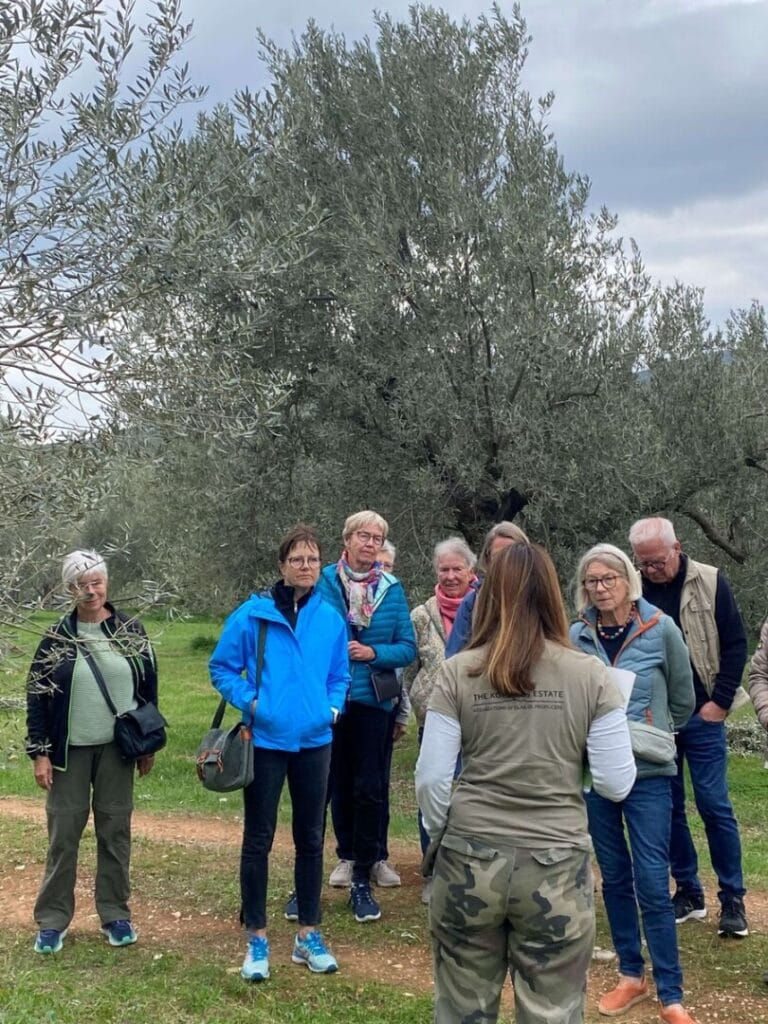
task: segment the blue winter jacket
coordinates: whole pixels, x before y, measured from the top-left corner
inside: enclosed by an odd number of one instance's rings
[[[338,616],[314,591],[300,610],[294,631],[278,609],[269,593],[253,595],[233,612],[226,621],[209,665],[213,685],[228,702],[240,710],[244,721],[249,722],[251,702],[257,697],[257,706],[252,729],[254,746],[291,752],[324,745],[332,741],[332,708],[343,709],[349,684],[347,633]],[[264,662],[260,687],[257,694],[255,675],[257,639],[261,619],[267,622]]]
[[[687,648],[681,633],[673,619],[640,597],[637,602],[639,620],[633,621],[627,637],[612,666],[635,673],[635,679],[627,710],[627,719],[644,723],[672,733],[684,726],[693,712],[695,703],[693,680]],[[587,653],[595,655],[608,666],[610,661],[596,633],[596,608],[590,607],[582,612],[581,620],[571,625],[570,638],[575,647]],[[645,761],[636,757],[638,778],[659,775],[676,775],[677,769],[674,760],[662,765]]]
[[[451,631],[446,642],[445,651],[446,658],[462,651],[467,645],[471,638],[473,613],[482,579],[474,579],[470,585],[471,589],[466,593],[457,611]]]
[[[372,647],[376,653],[375,659],[367,662],[350,661],[351,679],[348,700],[389,710],[395,705],[393,700],[377,702],[370,679],[371,670],[401,668],[411,663],[417,655],[416,642],[408,606],[402,585],[396,577],[384,572],[374,604],[374,612],[368,627],[358,629],[355,638],[361,643]],[[346,639],[353,638],[347,622],[348,609],[342,584],[338,577],[336,564],[329,564],[322,571],[316,590],[342,618]]]

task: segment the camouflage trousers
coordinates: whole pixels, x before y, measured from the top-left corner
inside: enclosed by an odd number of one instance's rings
[[[436,1024],[486,1024],[497,1021],[501,992],[507,971],[511,974],[515,995],[515,1019],[518,1024],[579,1024],[583,1021],[587,972],[594,944],[595,929],[593,877],[587,850],[568,848],[537,849],[493,847],[449,833],[443,837],[435,864],[429,917],[434,963]]]

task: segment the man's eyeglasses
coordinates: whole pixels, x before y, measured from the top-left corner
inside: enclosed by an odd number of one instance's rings
[[[381,547],[384,541],[384,537],[380,534],[372,534],[366,531],[359,530],[354,533],[363,543],[367,543],[372,542],[377,547]]]
[[[306,557],[300,556],[291,556],[286,559],[288,565],[294,568],[304,567],[305,565],[311,568],[315,568],[319,566],[321,562],[320,556],[310,556]]]
[[[601,577],[588,577],[584,579],[583,584],[587,591],[596,591],[601,584],[607,590],[613,590],[617,582],[622,577],[614,574]]]
[[[634,559],[633,563],[640,572],[644,572],[645,570],[660,571],[664,569],[672,554],[670,550],[663,559],[659,560],[658,559],[645,561]]]

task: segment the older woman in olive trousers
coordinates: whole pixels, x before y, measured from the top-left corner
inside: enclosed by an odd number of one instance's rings
[[[59,953],[74,913],[76,872],[79,844],[92,803],[97,846],[95,900],[103,934],[112,946],[130,945],[138,940],[129,909],[130,884],[129,877],[134,773],[145,776],[154,765],[153,755],[134,763],[123,760],[114,740],[115,717],[107,704],[84,652],[88,651],[101,672],[118,714],[137,707],[139,703],[157,701],[156,659],[141,623],[117,610],[107,599],[108,573],[104,558],[94,551],[73,551],[63,560],[62,581],[75,606],[44,637],[36,651],[29,675],[27,701],[27,752],[33,761],[35,781],[47,794],[46,806],[49,844],[44,878],[33,911],[39,929],[34,947],[39,954]]]

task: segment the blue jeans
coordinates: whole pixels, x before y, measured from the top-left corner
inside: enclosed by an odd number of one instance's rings
[[[266,927],[266,905],[268,878],[268,858],[275,832],[280,797],[284,782],[287,776],[292,808],[292,827],[295,850],[294,875],[300,925],[318,925],[321,920],[320,901],[326,797],[331,751],[331,744],[292,752],[255,747],[254,752],[254,780],[244,790],[244,829],[240,869],[242,912],[242,920],[248,930],[258,930]]]
[[[653,976],[660,1002],[665,1005],[682,1001],[682,973],[679,959],[674,911],[669,892],[669,842],[671,822],[671,790],[669,777],[639,778],[625,800],[616,804],[590,791],[586,796],[589,827],[602,876],[604,901],[621,974],[639,979],[644,973],[638,905],[653,970]],[[626,824],[629,846],[624,830]]]
[[[371,866],[380,858],[381,833],[385,793],[388,781],[388,761],[391,756],[393,721],[390,710],[355,702],[348,702],[334,729],[330,777],[330,800],[333,826],[337,841],[338,858],[354,861],[353,880],[358,882],[369,881]]]
[[[698,875],[698,860],[686,818],[683,770],[687,759],[696,805],[705,827],[712,866],[719,880],[719,897],[744,896],[740,835],[728,793],[727,780],[727,749],[724,723],[708,723],[696,713],[677,735],[678,776],[672,780],[673,813],[670,851],[671,871],[679,891],[686,893],[702,893],[702,887]]]

